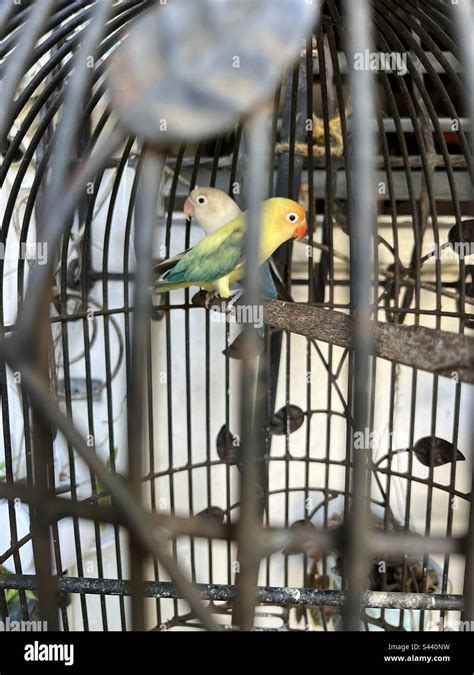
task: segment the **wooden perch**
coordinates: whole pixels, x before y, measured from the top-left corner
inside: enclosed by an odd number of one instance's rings
[[[381,358],[415,368],[455,379],[460,382],[474,384],[474,338],[454,333],[417,326],[408,326],[372,321],[369,325],[373,332],[373,354]],[[344,313],[303,304],[264,300],[264,322],[271,326],[352,350],[353,319]]]
[[[474,384],[474,338],[454,333],[417,326],[407,326],[375,321],[371,321],[369,327],[373,332],[373,355],[387,360],[442,376],[449,377],[456,381]],[[275,328],[289,331],[310,338],[353,350],[353,318],[341,312],[317,307],[312,305],[263,299],[263,317],[264,323]],[[211,308],[224,310],[226,305],[217,299],[211,302]],[[200,292],[193,300],[196,304],[201,304]]]

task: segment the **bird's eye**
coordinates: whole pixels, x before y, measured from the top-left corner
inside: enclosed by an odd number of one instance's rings
[[[295,223],[298,219],[298,215],[295,213],[289,213],[287,216],[287,220],[291,223]]]
[[[200,205],[204,205],[207,201],[206,197],[202,196],[197,197],[196,202]]]

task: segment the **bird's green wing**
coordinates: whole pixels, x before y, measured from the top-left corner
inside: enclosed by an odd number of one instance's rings
[[[172,257],[163,260],[156,264],[153,270],[153,274],[156,280],[163,276],[167,272],[175,267],[181,258],[182,259],[192,248],[178,254]]]
[[[195,284],[213,282],[232,272],[237,266],[243,262],[243,253],[242,249],[244,230],[242,226],[235,226],[231,229],[222,228],[201,241],[181,258],[174,268],[159,282],[160,286],[172,285],[183,283]]]

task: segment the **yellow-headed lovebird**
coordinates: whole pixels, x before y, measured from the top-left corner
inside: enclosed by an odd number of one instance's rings
[[[189,195],[184,205],[184,213],[187,218],[193,218],[202,228],[209,235],[241,213],[240,209],[236,203],[228,194],[216,188],[208,187],[194,189]],[[276,266],[270,259],[263,267],[263,293],[265,297],[272,299],[279,299],[292,302],[292,298],[286,289]],[[173,268],[176,263],[180,260],[187,251],[185,251],[158,264],[155,268],[155,276],[160,277],[167,271]]]
[[[193,217],[208,235],[242,212],[232,198],[224,192],[215,188],[196,188],[189,195],[184,206],[184,212],[187,218]],[[272,299],[279,299],[287,301],[293,301],[291,296],[286,289],[275,263],[270,259],[263,267],[263,293],[265,297]]]
[[[206,237],[186,253],[154,283],[154,292],[160,293],[191,286],[198,286],[208,291],[217,293],[223,299],[231,296],[230,285],[242,279],[245,274],[243,246],[247,214],[242,213]],[[271,198],[262,203],[260,249],[260,264],[264,263],[280,245],[292,238],[301,238],[307,232],[307,226],[304,209],[296,202],[283,198]]]

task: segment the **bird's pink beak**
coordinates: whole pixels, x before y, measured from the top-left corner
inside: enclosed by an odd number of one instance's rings
[[[188,197],[184,205],[184,212],[186,219],[187,219],[191,218],[194,214],[194,212],[195,206],[190,197]]]
[[[298,240],[302,238],[305,235],[307,231],[307,224],[306,219],[302,221],[299,226],[295,229],[294,238]]]

